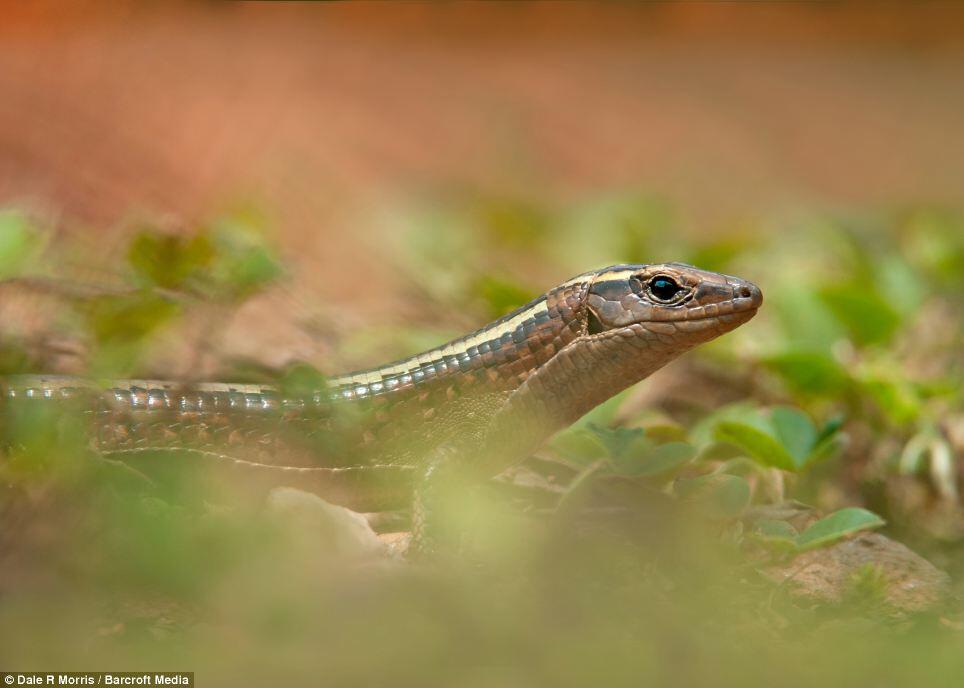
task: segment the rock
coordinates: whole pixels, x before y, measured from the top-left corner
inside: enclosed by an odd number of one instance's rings
[[[390,554],[398,558],[403,558],[407,552],[411,544],[412,536],[411,532],[394,532],[390,533],[381,533],[377,536],[382,543],[386,545]]]
[[[902,544],[878,533],[862,533],[831,546],[804,552],[781,564],[762,569],[765,576],[786,587],[795,596],[821,602],[836,603],[843,601],[857,578],[871,566],[879,571],[884,599],[894,610],[906,613],[925,611],[938,605],[950,591],[950,577]]]
[[[289,487],[280,487],[271,490],[266,499],[266,512],[284,521],[296,535],[304,540],[313,548],[323,548],[326,553],[335,556],[358,558],[381,558],[390,555],[390,547],[377,536],[363,515],[339,506],[330,504],[314,494]]]

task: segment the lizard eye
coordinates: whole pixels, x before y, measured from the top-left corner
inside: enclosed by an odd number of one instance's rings
[[[649,293],[655,300],[666,303],[672,302],[683,289],[680,285],[671,278],[666,276],[655,276],[647,283],[647,289]]]

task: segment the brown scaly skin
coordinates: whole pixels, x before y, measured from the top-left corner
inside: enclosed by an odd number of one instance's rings
[[[747,281],[674,263],[659,265],[619,265],[579,275],[512,313],[471,334],[421,354],[380,367],[330,378],[327,387],[307,395],[288,395],[265,385],[198,384],[126,380],[101,388],[81,379],[57,377],[17,377],[1,383],[5,403],[63,402],[81,408],[93,421],[96,448],[105,454],[126,459],[159,448],[189,447],[197,460],[258,475],[273,485],[290,485],[314,491],[330,501],[363,511],[392,508],[404,503],[418,477],[445,463],[480,478],[490,477],[530,454],[548,437],[606,399],[642,379],[682,353],[731,330],[753,317],[762,301],[760,289]]]

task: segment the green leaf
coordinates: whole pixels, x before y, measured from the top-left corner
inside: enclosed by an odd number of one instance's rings
[[[701,460],[724,460],[747,455],[763,465],[798,472],[815,461],[828,457],[840,448],[845,438],[836,436],[842,421],[837,417],[818,431],[809,416],[795,407],[777,406],[767,411],[743,405],[731,405],[704,419],[694,427],[690,435],[700,440]]]
[[[792,458],[796,467],[801,469],[813,447],[817,436],[817,431],[809,417],[798,409],[786,406],[779,406],[772,409],[770,416],[777,438]]]
[[[231,299],[243,299],[280,277],[284,272],[279,258],[266,240],[265,233],[254,220],[242,213],[218,219],[210,231],[211,240],[216,252],[211,264],[211,280],[217,292],[223,297]]]
[[[790,351],[763,358],[761,363],[781,376],[793,390],[801,393],[834,396],[843,392],[847,387],[849,376],[840,364],[828,353],[816,351]]]
[[[750,456],[765,465],[780,468],[784,470],[793,471],[798,470],[794,459],[776,438],[759,429],[748,424],[731,421],[721,421],[715,429],[715,435],[718,440],[730,442],[738,445],[745,449]]]
[[[865,284],[824,287],[820,292],[821,299],[846,329],[856,345],[884,344],[889,341],[901,324],[900,314],[894,307],[871,287]]]
[[[20,212],[0,212],[0,280],[21,274],[30,261],[39,253],[43,245],[43,237],[28,221]]]
[[[680,441],[685,441],[688,437],[686,427],[669,422],[659,422],[651,424],[648,423],[643,426],[647,437],[658,443],[664,443]]]
[[[325,376],[310,364],[304,363],[296,363],[288,367],[279,381],[279,389],[284,396],[295,398],[308,398],[319,390],[325,390],[327,385]]]
[[[836,415],[825,423],[818,433],[801,468],[808,468],[813,465],[836,456],[847,444],[847,435],[839,431],[843,426],[844,419],[843,415]]]
[[[645,436],[645,431],[641,428],[605,427],[590,423],[587,427],[591,432],[595,433],[607,449],[609,457],[619,460],[631,454],[638,454],[643,451],[648,451],[652,445]]]
[[[846,335],[846,331],[842,324],[835,318],[814,289],[802,286],[800,279],[790,279],[787,283],[781,284],[770,290],[770,301],[776,309],[776,314],[786,346],[798,348],[805,351],[827,352],[832,344]]]
[[[182,313],[181,305],[150,292],[138,292],[127,294],[102,296],[81,302],[76,305],[96,343],[90,365],[91,372],[99,376],[111,377],[128,374],[145,351],[154,333],[169,324]]]
[[[702,462],[724,462],[740,458],[746,456],[746,450],[741,446],[728,441],[719,441],[713,440],[701,447],[698,459]]]
[[[762,519],[755,524],[754,530],[762,536],[766,538],[775,538],[793,540],[799,535],[794,526],[786,521],[771,519]]]
[[[964,223],[964,219],[959,211],[943,210],[932,208],[921,208],[912,213],[907,220],[903,237],[902,253],[924,274],[936,281],[943,282],[945,287],[959,290],[964,284]]]
[[[843,448],[846,444],[847,438],[846,434],[838,433],[819,442],[815,445],[806,458],[802,467],[806,468],[833,457],[837,455]]]
[[[797,549],[796,540],[798,534],[796,530],[790,523],[781,520],[763,519],[755,524],[754,529],[751,534],[760,543],[770,548],[785,551],[793,551]]]
[[[550,442],[550,446],[564,458],[581,463],[587,463],[609,457],[609,452],[605,444],[596,433],[586,428],[572,428],[556,435]]]
[[[814,444],[818,445],[829,439],[838,433],[842,427],[844,422],[844,416],[840,414],[837,414],[826,421],[820,430]]]
[[[160,327],[166,324],[180,312],[180,305],[147,292],[104,296],[86,302],[82,307],[87,318],[87,323],[98,343],[127,342],[139,341]]]
[[[815,522],[796,538],[796,544],[801,551],[823,546],[834,542],[848,535],[862,530],[876,528],[884,525],[885,521],[875,514],[865,509],[854,507],[849,507],[837,511]]]
[[[678,496],[699,506],[709,517],[726,519],[736,517],[748,506],[751,496],[751,490],[748,482],[741,477],[722,473],[676,481],[674,488]]]
[[[885,377],[868,377],[860,380],[860,387],[866,396],[874,400],[879,408],[890,421],[896,425],[907,425],[919,417],[922,411],[923,405],[915,386],[910,380],[896,379],[889,379]]]
[[[928,294],[929,288],[928,282],[910,266],[904,257],[896,254],[883,257],[877,267],[875,276],[879,292],[887,294],[898,311],[904,316],[912,315],[918,308]]]
[[[170,289],[189,289],[198,285],[190,283],[204,280],[215,254],[214,248],[207,236],[201,234],[191,237],[147,231],[135,235],[128,249],[128,261],[135,273],[144,283]]]
[[[641,453],[629,452],[619,460],[612,461],[619,472],[624,475],[643,477],[650,477],[662,475],[673,472],[693,459],[696,454],[696,449],[691,444],[684,442],[668,442]]]
[[[623,390],[623,391],[608,399],[589,411],[574,423],[572,427],[583,428],[588,428],[593,425],[602,427],[609,426],[614,424],[620,408],[624,401],[628,395],[630,390]]]

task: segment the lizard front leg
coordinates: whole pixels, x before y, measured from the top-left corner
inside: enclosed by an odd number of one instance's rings
[[[412,537],[407,556],[417,559],[435,555],[444,550],[456,550],[461,547],[463,534],[457,524],[452,521],[454,501],[459,495],[465,495],[470,486],[470,479],[465,475],[464,464],[460,465],[461,451],[450,445],[443,445],[434,450],[415,484],[412,509]]]

